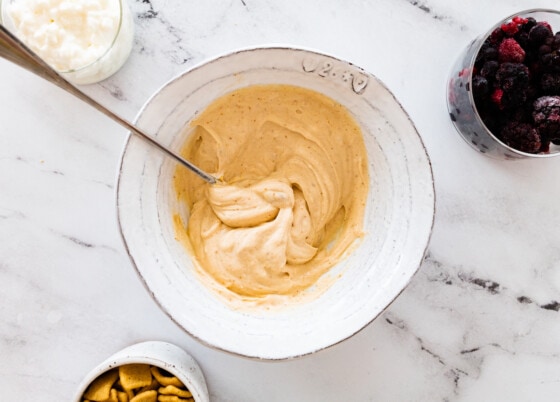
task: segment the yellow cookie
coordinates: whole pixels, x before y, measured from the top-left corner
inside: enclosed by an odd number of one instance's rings
[[[155,378],[152,378],[152,381],[150,385],[143,387],[138,391],[141,392],[151,390],[156,390],[161,386]]]
[[[118,372],[115,368],[102,374],[98,377],[90,384],[88,388],[84,394],[85,399],[97,402],[107,400],[110,396],[110,392],[113,385],[118,377]]]
[[[119,402],[118,399],[117,395],[118,393],[116,389],[112,388],[110,391],[110,396],[106,400],[100,401],[103,402]]]
[[[172,385],[167,385],[169,386],[159,388],[158,392],[162,395],[175,395],[182,398],[188,398],[192,397],[192,393],[190,391],[181,389],[177,387]]]
[[[119,392],[121,391],[117,392],[117,396],[118,402],[129,402],[129,397],[127,393],[125,392]]]
[[[125,390],[130,390],[150,385],[152,381],[152,378],[150,370],[150,366],[146,364],[131,364],[127,365],[119,366],[119,371],[120,379],[122,386]]]
[[[157,400],[159,401],[157,402],[191,402],[195,400],[192,398],[181,398],[175,395],[159,395]]]
[[[139,393],[131,399],[130,400],[129,402],[156,402],[157,400],[157,391],[153,390],[143,392]]]
[[[163,386],[173,385],[177,387],[184,387],[183,383],[176,377],[174,376],[167,376],[162,373],[158,367],[152,366],[151,368],[151,372],[158,382]]]

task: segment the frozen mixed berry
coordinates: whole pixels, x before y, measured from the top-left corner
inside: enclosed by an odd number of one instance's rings
[[[550,143],[560,143],[560,32],[555,34],[548,22],[527,18],[515,17],[493,31],[481,46],[472,71],[472,88],[477,110],[484,123],[494,134],[511,147],[528,153],[548,152]]]
[[[476,65],[481,65],[487,61],[492,60],[498,60],[498,47],[490,41],[486,40],[482,45],[477,55],[476,60]]]
[[[508,36],[512,36],[516,34],[519,30],[519,29],[516,23],[510,22],[511,23],[504,24],[501,26],[501,30]]]
[[[518,122],[522,123],[533,124],[532,110],[529,110],[524,107],[519,107],[504,113],[505,120],[504,121],[504,125],[509,122]]]
[[[522,28],[522,30],[526,32],[530,32],[531,29],[538,24],[538,22],[535,18],[531,17],[529,17],[524,20],[526,21]]]
[[[507,62],[501,64],[496,74],[496,82],[497,88],[503,91],[499,104],[500,108],[507,109],[518,106],[527,100],[527,92],[529,85],[529,69],[523,63],[511,63]]]
[[[544,96],[537,99],[534,103],[533,119],[540,134],[544,137],[550,140],[556,140],[560,139],[560,96]]]
[[[537,23],[529,32],[529,43],[533,46],[539,46],[544,43],[546,39],[553,36],[552,30],[548,24]]]
[[[505,35],[504,31],[500,28],[496,28],[491,34],[488,39],[489,42],[495,45],[497,45],[504,39]]]
[[[541,76],[540,83],[540,88],[542,89],[542,93],[548,95],[560,94],[560,73],[546,73]]]
[[[543,71],[552,72],[560,72],[560,32],[555,35],[547,38],[544,42],[539,48],[539,56]]]
[[[499,86],[506,91],[506,90],[525,89],[529,82],[529,71],[528,67],[521,63],[514,63],[506,62],[502,63],[496,73],[496,80]]]
[[[529,39],[529,32],[524,30],[520,30],[513,38],[524,50],[528,47]]]
[[[476,99],[485,99],[487,98],[490,91],[490,86],[487,80],[483,77],[479,75],[478,75],[474,77],[472,81],[473,95]]]
[[[483,64],[481,69],[480,70],[480,75],[488,80],[489,80],[493,81],[496,74],[498,70],[500,65],[498,61],[493,60],[489,60]]]
[[[504,126],[500,133],[500,139],[507,145],[523,152],[531,153],[535,153],[539,152],[542,146],[541,139],[539,133],[531,124],[515,121],[511,121]]]
[[[515,39],[511,38],[507,38],[502,41],[499,46],[498,51],[498,57],[500,62],[522,63],[525,58],[525,51],[521,46]]]
[[[501,26],[501,30],[508,36],[513,36],[519,32],[523,25],[527,23],[528,21],[527,19],[517,16],[516,15],[509,23],[503,24]]]
[[[537,23],[546,27],[552,32],[553,32],[551,25],[546,21],[540,21]]]
[[[502,89],[498,88],[495,88],[491,95],[491,100],[495,106],[496,106],[500,109],[504,109],[503,108],[502,100],[504,92]]]

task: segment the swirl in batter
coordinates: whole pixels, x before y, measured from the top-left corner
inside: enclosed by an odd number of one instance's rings
[[[263,85],[239,89],[216,100],[192,122],[193,132],[182,151],[183,156],[205,170],[223,178],[224,184],[209,185],[181,167],[175,170],[174,185],[180,201],[185,203],[191,215],[186,219],[178,214],[175,218],[177,237],[184,240],[194,257],[198,269],[219,286],[243,298],[265,298],[269,296],[294,296],[309,288],[345,255],[355,241],[363,235],[363,219],[368,189],[367,157],[361,130],[344,106],[319,93],[299,87],[284,85]]]

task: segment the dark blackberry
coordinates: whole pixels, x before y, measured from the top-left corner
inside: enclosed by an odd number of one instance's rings
[[[478,53],[476,58],[475,65],[482,66],[486,62],[490,60],[498,60],[498,47],[488,40],[486,40],[482,45]]]
[[[504,90],[511,90],[526,87],[529,81],[529,71],[528,67],[521,63],[511,63],[507,62],[501,64],[496,74],[496,79],[500,87]]]
[[[556,35],[548,37],[539,48],[539,57],[542,67],[543,71],[548,72],[560,72],[560,33],[557,33]]]
[[[542,24],[537,23],[529,32],[529,37],[528,37],[530,45],[535,46],[539,46],[544,43],[546,39],[553,36],[553,33],[549,26]]]
[[[502,129],[499,136],[502,141],[507,145],[523,152],[530,153],[536,153],[540,152],[542,144],[541,142],[541,138],[538,132],[531,124],[514,121],[510,121]]]
[[[530,32],[531,29],[538,24],[537,20],[536,19],[532,17],[528,17],[527,19],[526,17],[526,23],[523,25],[522,30],[526,32]]]
[[[533,117],[535,124],[541,135],[549,140],[553,140],[555,141],[560,139],[560,96],[543,96],[536,100],[533,105],[534,110],[533,113]]]
[[[529,33],[532,28],[538,23],[534,18],[525,18],[525,23],[520,26],[520,30],[514,35],[515,40],[522,46],[525,51],[530,47],[529,40]]]
[[[472,83],[473,95],[475,99],[480,100],[487,98],[490,91],[490,86],[486,78],[479,75],[473,76]]]
[[[533,109],[532,110],[532,105],[535,100],[542,95],[542,91],[541,91],[539,86],[532,83],[530,83],[527,88],[526,93],[526,99],[527,99],[524,105],[521,106],[525,107],[523,108],[531,113],[532,113]]]
[[[496,86],[503,91],[500,101],[499,106],[504,109],[508,109],[513,107],[520,106],[527,98],[527,91],[529,84],[529,71],[528,67],[521,63],[510,63],[506,62],[501,64],[496,74]]]
[[[499,45],[500,42],[504,39],[505,35],[504,31],[500,28],[496,28],[491,34],[487,40],[492,44],[495,45]]]
[[[480,70],[480,75],[490,81],[493,81],[498,70],[499,66],[499,62],[498,62],[494,60],[490,60],[490,61],[485,62]]]
[[[526,91],[520,90],[514,91],[507,91],[509,92],[504,91],[501,101],[502,108],[507,110],[513,108],[517,107],[523,104],[527,99],[527,95]]]
[[[515,122],[533,124],[532,109],[524,107],[519,107],[510,110],[504,113],[505,117],[505,121],[510,122]]]
[[[551,95],[560,94],[560,73],[546,73],[541,76],[540,82],[540,87],[543,94],[547,95]]]
[[[490,132],[495,133],[499,133],[504,125],[508,122],[505,114],[495,112],[493,104],[492,106],[488,106],[480,110],[480,115],[483,122]]]
[[[526,49],[530,46],[529,43],[529,32],[522,30],[521,30],[514,36],[514,40],[526,51]]]

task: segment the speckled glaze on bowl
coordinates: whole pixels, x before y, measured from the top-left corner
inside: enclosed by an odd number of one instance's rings
[[[106,359],[88,373],[80,383],[73,399],[74,402],[82,402],[82,396],[90,384],[98,377],[102,374],[116,367],[128,364],[146,364],[156,366],[165,370],[177,377],[188,389],[192,394],[195,402],[209,402],[209,395],[205,379],[201,369],[196,361],[187,352],[175,345],[166,342],[156,341],[148,341],[135,344],[122,349]]]
[[[267,47],[237,51],[203,63],[169,82],[150,99],[138,116],[137,124],[174,149],[179,149],[189,132],[186,128],[190,120],[216,98],[235,89],[257,84],[292,84],[323,93],[346,107],[361,126],[368,155],[370,183],[364,222],[365,237],[352,253],[326,275],[341,276],[319,297],[280,311],[240,311],[225,304],[199,281],[189,254],[175,239],[172,217],[179,207],[171,184],[175,163],[131,136],[123,154],[117,192],[118,217],[123,239],[136,269],[156,302],[185,331],[202,342],[217,349],[252,358],[275,360],[293,358],[312,353],[338,343],[356,333],[378,316],[403,290],[419,267],[429,240],[433,223],[435,198],[431,165],[423,144],[411,120],[392,94],[376,77],[349,63],[330,56],[307,50],[282,47]]]

